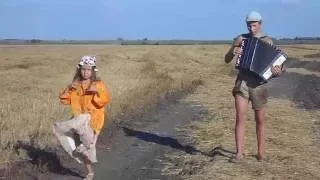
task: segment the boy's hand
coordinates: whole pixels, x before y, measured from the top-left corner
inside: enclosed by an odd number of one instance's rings
[[[240,47],[234,47],[233,54],[238,56],[239,55],[243,52],[242,51]]]
[[[240,55],[242,53],[241,49],[240,45],[241,46],[243,40],[245,39],[247,39],[241,36],[239,36],[234,43],[234,47],[233,52],[234,55]]]
[[[282,72],[281,67],[277,65],[277,66],[272,67],[271,71],[274,76],[280,76]]]

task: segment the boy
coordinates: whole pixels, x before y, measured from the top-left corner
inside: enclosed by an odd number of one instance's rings
[[[258,151],[256,156],[259,161],[264,158],[265,148],[265,105],[267,104],[268,92],[265,83],[260,80],[255,78],[244,72],[240,71],[239,72],[232,92],[235,99],[236,116],[235,135],[236,146],[237,152],[234,160],[239,161],[243,159],[244,145],[245,126],[245,122],[247,118],[247,113],[248,105],[249,101],[251,101],[255,116],[256,124],[256,129],[258,145]],[[261,15],[257,12],[253,11],[246,16],[246,22],[249,33],[240,35],[236,37],[230,49],[225,56],[225,62],[229,63],[236,57],[241,53],[240,45],[243,38],[256,37],[270,44],[273,44],[272,39],[262,33],[262,19]],[[282,71],[282,67],[276,66],[271,69],[273,76],[277,76],[281,75]]]

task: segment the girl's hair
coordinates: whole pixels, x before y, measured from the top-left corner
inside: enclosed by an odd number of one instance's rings
[[[81,67],[77,68],[77,69],[73,78],[73,81],[80,81],[82,80],[81,73]],[[94,71],[95,67],[92,67],[92,75],[90,79],[92,83],[93,82],[100,81],[100,78],[96,75],[96,71]]]

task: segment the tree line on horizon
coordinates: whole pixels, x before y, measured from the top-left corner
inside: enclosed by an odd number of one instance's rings
[[[147,38],[140,39],[134,40],[127,40],[120,37],[115,40],[52,40],[30,39],[26,39],[28,40],[20,39],[4,39],[0,40],[0,44],[108,44],[131,45],[167,45],[194,44],[227,44],[232,43],[232,40],[186,40],[188,39],[182,40],[150,40]],[[320,37],[297,37],[293,38],[290,38],[272,39],[278,44],[320,44]]]

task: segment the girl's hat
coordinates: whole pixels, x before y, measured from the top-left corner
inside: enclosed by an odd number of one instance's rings
[[[78,64],[77,63],[77,68],[81,68],[80,67],[85,65],[86,66],[94,67],[93,68],[94,71],[98,71],[98,69],[96,67],[96,57],[94,56],[84,56],[82,57],[81,58]]]

